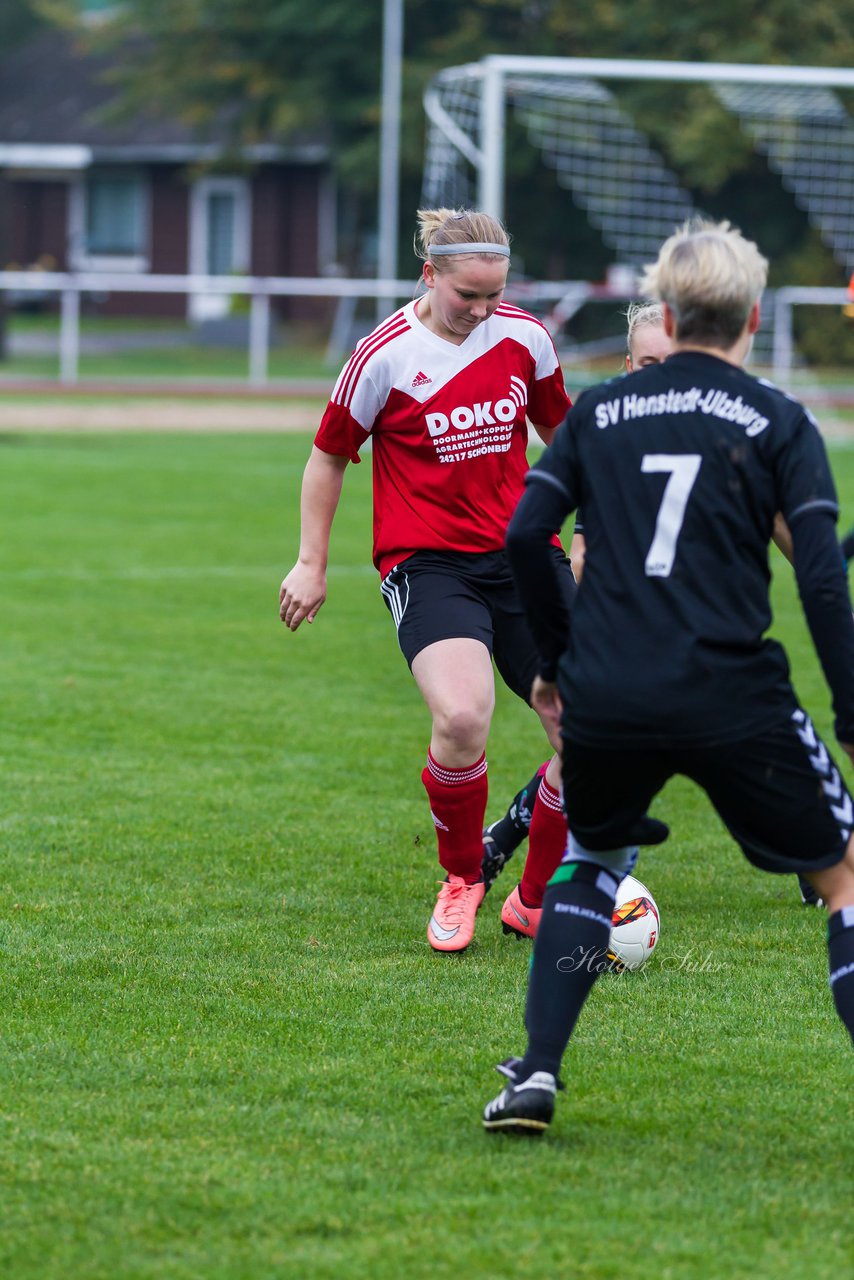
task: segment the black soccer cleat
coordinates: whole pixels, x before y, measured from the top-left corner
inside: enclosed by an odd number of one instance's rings
[[[803,906],[818,907],[822,907],[825,905],[824,901],[805,877],[798,875],[798,883]]]
[[[539,770],[514,797],[505,815],[485,828],[483,832],[483,842],[482,875],[487,892],[516,850],[528,836],[540,778]]]
[[[519,1067],[524,1059],[514,1056],[501,1061],[495,1068],[498,1073],[503,1075],[510,1081],[515,1083]]]
[[[508,1085],[484,1109],[482,1123],[487,1132],[501,1132],[513,1135],[535,1137],[541,1136],[551,1122],[554,1112],[556,1093],[565,1087],[550,1072],[536,1071],[523,1081],[516,1081],[516,1071],[522,1060],[511,1058],[500,1064],[496,1069],[508,1078]]]
[[[524,838],[524,833],[520,836],[518,841],[510,847],[502,838],[503,832],[499,829],[504,827],[506,820],[502,819],[487,827],[483,832],[482,878],[487,893]]]
[[[513,1056],[504,1060],[496,1065],[495,1070],[502,1075],[515,1084],[517,1080],[518,1071],[523,1061],[521,1057]],[[557,1090],[561,1092],[565,1091],[566,1085],[561,1079],[557,1078],[556,1083]]]

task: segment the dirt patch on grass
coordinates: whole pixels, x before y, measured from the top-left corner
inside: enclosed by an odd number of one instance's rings
[[[145,399],[130,397],[93,402],[74,398],[0,400],[0,432],[107,432],[136,431],[237,432],[242,431],[291,432],[316,432],[324,406],[324,401],[286,402],[228,401],[198,401],[182,398]]]

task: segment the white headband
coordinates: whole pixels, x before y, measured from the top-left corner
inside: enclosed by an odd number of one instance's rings
[[[487,242],[474,242],[470,243],[457,243],[428,246],[428,257],[443,255],[475,253],[487,253],[499,255],[509,258],[510,254],[509,246],[503,244]]]

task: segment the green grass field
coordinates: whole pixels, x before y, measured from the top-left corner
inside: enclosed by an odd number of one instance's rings
[[[215,385],[217,380],[240,380],[248,377],[248,353],[243,349],[180,347],[170,348],[153,347],[108,354],[83,354],[79,361],[80,381],[104,379],[152,380],[161,384],[169,380],[180,387],[181,381],[206,380]],[[334,379],[320,352],[274,348],[269,355],[268,374],[272,379],[299,377]],[[11,379],[56,380],[59,373],[58,356],[50,355],[17,356],[3,363],[1,372]]]
[[[698,790],[675,781],[655,805],[674,830],[668,845],[643,855],[638,871],[662,907],[662,943],[644,972],[601,980],[584,1012],[564,1068],[570,1085],[544,1142],[527,1145],[482,1133],[479,1110],[500,1085],[493,1063],[520,1048],[528,948],[500,933],[501,883],[485,902],[474,946],[459,958],[433,955],[424,936],[437,878],[432,825],[419,779],[429,729],[370,568],[369,464],[350,470],[334,538],[329,601],[315,624],[291,636],[277,622],[277,588],[296,551],[298,485],[310,438],[262,435],[9,435],[0,438],[2,770],[0,1150],[0,1269],[17,1280],[211,1280],[568,1277],[590,1280],[836,1280],[852,1271],[850,1199],[854,1177],[851,1051],[827,990],[823,916],[800,907],[795,883],[754,872],[731,844]],[[545,751],[532,714],[502,690],[489,751],[494,816]],[[828,701],[799,616],[790,569],[775,559],[775,631],[789,644],[797,688],[824,733],[831,733]],[[832,452],[847,527],[854,518],[854,451]]]

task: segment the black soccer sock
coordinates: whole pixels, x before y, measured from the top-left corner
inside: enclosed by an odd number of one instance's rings
[[[501,851],[508,856],[515,851],[528,835],[540,782],[542,765],[526,785],[514,797],[505,815],[491,827],[490,834]]]
[[[517,1072],[517,1079],[522,1080],[538,1069],[556,1076],[566,1047],[582,1007],[596,979],[608,966],[607,953],[618,878],[609,871],[592,863],[573,862],[561,864],[546,889],[541,920],[536,934],[524,1021],[529,1036],[526,1054]]]
[[[854,906],[849,906],[833,913],[828,919],[828,945],[830,984],[837,1012],[854,1042]]]

